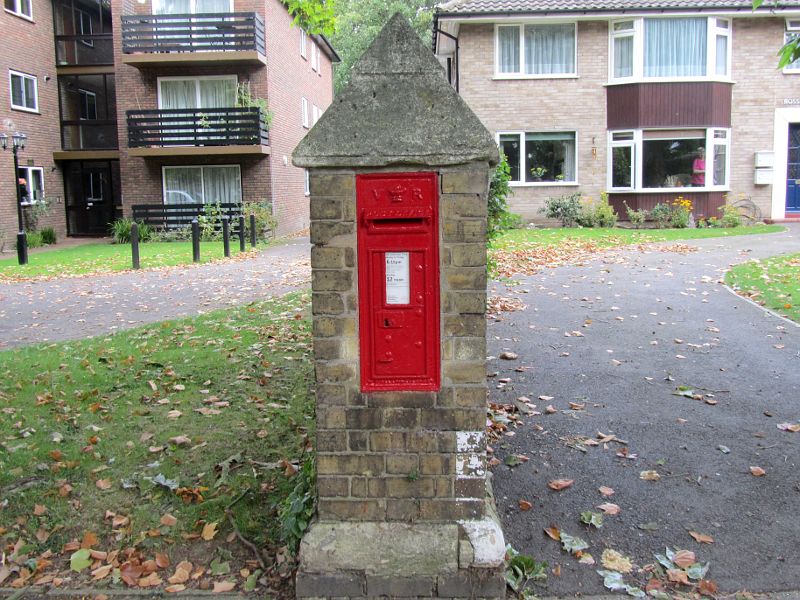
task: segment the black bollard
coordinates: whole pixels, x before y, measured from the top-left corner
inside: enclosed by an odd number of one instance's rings
[[[197,263],[200,262],[200,231],[198,219],[194,218],[191,223],[192,241],[193,262]]]
[[[17,235],[17,245],[18,265],[24,265],[28,264],[28,249],[26,232],[22,229]]]
[[[229,216],[223,216],[222,219],[223,246],[225,258],[230,257],[230,245]]]
[[[250,216],[250,238],[251,248],[255,248],[257,244],[256,223],[256,219],[255,214],[251,213]]]
[[[132,268],[136,270],[140,269],[139,239],[138,225],[135,221],[131,224],[130,237],[132,253]]]
[[[245,251],[245,220],[244,215],[240,215],[239,218],[239,233],[238,231],[240,246],[240,251],[243,252]]]

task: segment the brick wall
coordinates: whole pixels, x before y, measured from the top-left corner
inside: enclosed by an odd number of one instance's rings
[[[54,228],[59,240],[66,236],[63,178],[53,159],[53,152],[60,149],[60,127],[58,107],[58,88],[55,70],[55,52],[53,36],[52,4],[46,0],[33,0],[33,22],[0,10],[0,30],[3,36],[3,50],[0,54],[0,88],[2,96],[0,103],[0,131],[10,135],[18,131],[28,135],[26,148],[19,153],[20,166],[43,167],[45,194],[50,201],[50,214],[40,219],[39,228],[50,226]],[[5,251],[13,251],[15,236],[18,230],[17,221],[15,178],[13,170],[13,158],[10,149],[0,153],[0,237],[5,236]],[[9,86],[9,69],[37,76],[39,109],[38,114],[11,109],[11,100]]]
[[[303,34],[299,27],[292,26],[292,20],[280,0],[265,0],[265,22],[268,66],[267,71],[270,108],[274,114],[270,136],[272,171],[271,175],[274,204],[280,234],[297,231],[308,227],[309,221],[308,199],[305,193],[305,170],[292,166],[291,153],[309,130],[302,127],[301,110],[301,97],[308,98],[309,112],[314,104],[324,111],[331,103],[333,91],[332,66],[330,59],[321,51],[321,67],[318,73],[311,69],[312,40],[308,37],[306,59],[300,56],[300,38]]]

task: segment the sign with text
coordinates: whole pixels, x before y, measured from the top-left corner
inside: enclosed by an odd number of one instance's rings
[[[385,264],[386,304],[410,304],[409,260],[409,252],[387,252],[385,255]]]

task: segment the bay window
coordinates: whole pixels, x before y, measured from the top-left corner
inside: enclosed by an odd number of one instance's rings
[[[609,134],[609,188],[619,190],[652,190],[696,188],[719,190],[728,186],[729,156],[729,129],[698,129],[687,129],[615,131]]]
[[[496,75],[502,77],[527,76],[531,77],[574,76],[576,72],[576,25],[572,23],[555,24],[507,25],[499,25],[496,29]]]
[[[611,80],[652,79],[662,80],[717,77],[728,78],[730,74],[730,20],[713,17],[655,17],[651,18],[636,18],[610,22],[610,46],[611,58],[609,67]]]
[[[526,183],[530,184],[541,183],[548,184],[576,182],[576,139],[575,132],[502,132],[498,137],[500,146],[507,159],[511,174],[511,182],[521,184]]]
[[[242,200],[240,165],[208,166],[163,166],[163,200],[165,204],[240,204]]]

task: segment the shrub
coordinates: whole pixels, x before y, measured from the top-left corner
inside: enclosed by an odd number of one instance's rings
[[[295,477],[295,485],[291,493],[282,501],[277,510],[281,537],[291,553],[295,554],[299,546],[300,541],[314,514],[316,501],[315,486],[316,476],[313,459],[307,459]]]
[[[496,168],[490,183],[487,201],[488,221],[487,236],[490,241],[506,230],[518,227],[521,222],[521,217],[509,211],[507,203],[507,196],[512,193],[509,183],[511,176],[506,156],[500,151],[500,161]]]
[[[650,210],[648,215],[650,219],[654,221],[659,228],[665,228],[670,221],[672,215],[672,211],[668,205],[661,203],[657,203],[652,210]]]
[[[213,241],[222,239],[222,211],[219,203],[214,203],[210,204],[206,204],[204,208],[204,214],[197,216],[200,229],[200,237],[201,241]]]
[[[594,215],[597,226],[606,228],[615,227],[618,217],[616,213],[609,203],[608,200],[608,194],[605,192],[601,192],[600,197],[600,202],[595,205],[595,211]]]
[[[670,220],[671,226],[675,228],[686,228],[690,225],[691,219],[691,213],[693,206],[692,200],[679,196],[672,202]]]
[[[545,202],[545,206],[541,208],[539,212],[543,213],[548,218],[559,220],[564,227],[574,227],[581,213],[581,194],[577,192],[570,195],[566,195],[556,198],[548,198]]]
[[[727,228],[734,228],[742,225],[742,218],[737,207],[729,204],[724,204],[719,210],[723,213],[720,222],[721,226]]]
[[[119,244],[130,243],[131,239],[131,227],[134,222],[132,218],[125,218],[114,221],[111,225],[111,233],[114,243]],[[154,232],[148,224],[141,222],[137,222],[139,242],[144,243],[150,240]]]
[[[625,207],[627,216],[632,226],[637,229],[641,227],[645,223],[647,216],[647,211],[643,209],[639,209],[635,210],[628,206],[626,202],[623,203]]]
[[[41,229],[41,231],[43,244],[47,245],[51,245],[56,243],[56,235],[55,231],[53,227],[48,227]]]
[[[40,247],[44,245],[42,233],[39,231],[28,231],[27,234],[27,244],[28,248],[35,248]]]
[[[262,201],[246,204],[244,208],[246,219],[246,226],[249,227],[249,215],[254,213],[256,220],[256,227],[257,239],[267,239],[270,237],[274,237],[277,226],[277,220],[273,214],[271,202],[267,200],[260,200]]]
[[[191,230],[190,226],[182,226],[172,229],[165,229],[152,231],[149,241],[160,242],[174,242],[187,241],[191,239]]]

